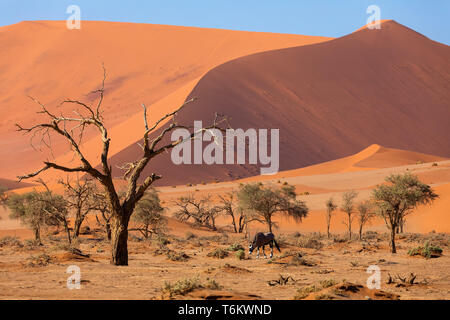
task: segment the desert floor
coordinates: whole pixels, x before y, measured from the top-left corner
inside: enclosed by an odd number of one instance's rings
[[[399,235],[398,254],[389,254],[386,235],[369,232],[365,235],[366,240],[347,242],[336,236],[331,240],[317,234],[287,234],[279,236],[282,253],[276,251],[273,259],[256,259],[255,254],[240,261],[232,250],[224,259],[209,257],[209,253],[219,248],[226,249],[236,242],[246,247],[247,241],[242,236],[219,234],[202,235],[190,232],[184,237],[169,236],[170,243],[164,245],[159,241],[138,241],[136,236],[129,241],[130,258],[128,267],[117,267],[109,265],[109,245],[101,236],[93,235],[80,238],[79,247],[84,254],[89,254],[89,259],[64,250],[64,239],[59,240],[54,236],[39,248],[16,242],[2,245],[0,249],[0,299],[180,299],[293,299],[299,289],[327,282],[333,284],[348,282],[365,286],[367,279],[370,275],[366,271],[369,265],[377,265],[381,270],[381,291],[397,295],[401,299],[448,299],[450,292],[450,279],[448,269],[450,259],[447,254],[449,235],[432,233],[426,235],[410,234]],[[438,258],[429,259],[407,256],[407,250],[423,243],[427,239],[443,248],[445,254]],[[170,295],[165,288],[167,282],[173,284],[177,281],[196,278],[203,287],[181,295]],[[81,273],[81,290],[69,290],[65,284],[70,274],[65,272],[70,265],[79,266]],[[348,291],[345,295],[334,298],[349,299],[363,299],[370,295]],[[404,283],[397,277],[408,278],[411,273],[417,276],[413,285]],[[279,284],[270,281],[279,280],[280,276],[291,277],[286,284]],[[333,298],[319,293],[306,298]],[[390,274],[396,283],[387,284]],[[300,252],[303,258],[297,258]]]
[[[450,295],[449,251],[450,229],[448,214],[450,195],[450,160],[421,163],[428,158],[421,154],[373,145],[355,155],[306,168],[280,173],[276,176],[251,178],[241,181],[158,188],[163,206],[167,207],[168,229],[164,237],[145,240],[138,234],[131,231],[129,239],[129,267],[116,267],[109,264],[110,249],[105,234],[90,216],[87,222],[91,231],[81,237],[74,246],[78,251],[68,247],[64,231],[47,230],[43,246],[37,248],[29,241],[34,235],[17,221],[9,219],[7,210],[0,209],[0,299],[291,299],[295,297],[310,299],[447,299]],[[274,231],[282,252],[275,251],[274,259],[256,259],[256,252],[249,257],[246,249],[249,243],[248,235],[232,233],[229,219],[218,218],[216,232],[177,221],[171,217],[174,210],[173,200],[190,192],[197,197],[211,195],[214,202],[216,195],[238,188],[240,182],[259,181],[277,186],[285,182],[295,185],[300,199],[304,200],[310,209],[309,216],[299,223],[280,216],[275,219],[279,227]],[[424,182],[430,184],[440,197],[432,206],[420,207],[408,217],[404,233],[397,236],[398,254],[390,254],[387,230],[383,221],[375,220],[366,227],[362,242],[356,238],[347,242],[343,223],[344,215],[338,211],[333,218],[331,227],[332,239],[325,238],[324,202],[331,196],[339,203],[343,191],[353,189],[359,192],[358,201],[368,198],[373,187],[381,183],[388,174],[408,171],[416,174]],[[442,257],[429,259],[408,256],[407,251],[428,242],[443,249]],[[67,267],[77,265],[81,272],[81,290],[67,289]],[[381,290],[368,290],[365,283],[370,275],[366,268],[377,265],[381,272]],[[231,248],[239,245],[245,248],[245,259],[240,260]],[[259,231],[266,231],[266,226],[252,224],[249,229],[250,236]],[[216,250],[229,255],[219,258],[209,255]],[[356,218],[352,230],[357,231]],[[411,284],[411,274],[416,277]],[[389,276],[394,280],[388,285]]]

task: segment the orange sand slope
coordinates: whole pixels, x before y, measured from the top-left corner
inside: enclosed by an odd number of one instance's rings
[[[276,218],[280,225],[279,233],[294,232],[325,231],[325,201],[332,196],[339,205],[344,190],[356,189],[359,193],[357,201],[363,200],[368,198],[373,187],[383,182],[385,177],[393,173],[399,173],[408,171],[419,176],[422,181],[431,185],[440,197],[432,206],[419,207],[414,214],[409,217],[406,231],[413,232],[428,232],[432,230],[439,232],[450,232],[450,220],[448,214],[450,203],[450,161],[442,158],[408,151],[386,148],[375,144],[352,156],[305,168],[283,172],[264,182],[279,185],[278,181],[295,185],[298,193],[308,191],[309,195],[302,195],[298,197],[306,202],[311,211],[309,215],[301,224],[280,216]],[[209,194],[225,193],[238,188],[240,182],[246,182],[267,180],[268,176],[260,176],[238,181],[191,186],[163,187],[159,188],[161,199],[169,206],[168,215],[175,209],[170,205],[175,198],[191,193],[198,196]],[[0,235],[10,235],[22,232],[20,224],[16,221],[9,220],[5,211],[0,222]],[[333,220],[332,232],[345,232],[345,226],[341,223],[345,217],[342,212],[337,212]],[[173,234],[184,234],[190,227],[171,219],[170,229]],[[376,220],[367,228],[372,230],[385,231],[384,221]],[[51,188],[58,193],[62,192],[60,185],[50,184]],[[13,191],[21,193],[33,190],[34,186]],[[372,168],[360,168],[359,163],[370,163]],[[252,230],[263,230],[265,226],[254,224]],[[218,224],[224,226],[230,222],[221,218]]]
[[[215,66],[235,58],[262,51],[297,46],[325,41],[330,38],[296,35],[248,32],[143,24],[82,21],[82,30],[67,30],[65,21],[24,22],[0,28],[0,99],[1,120],[0,125],[0,157],[2,161],[0,177],[12,178],[24,171],[37,169],[45,155],[37,159],[27,138],[13,131],[15,122],[28,125],[40,118],[34,114],[38,107],[25,96],[33,95],[54,110],[57,104],[67,97],[92,101],[95,97],[91,92],[99,87],[102,77],[101,63],[105,64],[108,74],[104,107],[106,122],[110,128],[126,121],[135,114],[142,111],[140,105],[143,101],[149,106],[173,93],[184,86],[189,85],[185,92],[177,98],[150,109],[150,113],[164,114],[182,102],[195,85],[195,81]],[[142,134],[134,122],[121,130],[133,133],[131,142]],[[112,153],[119,151],[129,144],[121,146],[119,131],[113,137]],[[56,157],[66,150],[66,146],[53,140]],[[89,131],[88,138],[94,134]]]
[[[32,184],[23,182],[20,183],[16,181],[0,178],[0,186],[9,190],[11,190],[19,188],[23,188],[29,186],[33,185]]]
[[[381,30],[364,29],[341,38],[313,45],[270,51],[242,57],[214,68],[203,77],[189,96],[200,98],[196,103],[180,113],[177,120],[189,125],[195,120],[210,121],[215,111],[227,115],[231,118],[231,125],[236,128],[280,128],[280,171],[290,170],[339,158],[358,152],[372,143],[446,157],[450,157],[449,123],[450,115],[448,82],[450,84],[450,47],[433,41],[416,32],[393,21],[388,21],[382,24]],[[158,184],[169,185],[209,181],[213,177],[223,180],[231,180],[260,174],[258,165],[231,166],[227,168],[219,165],[176,166],[170,163],[169,154],[155,160],[145,173],[157,172],[166,177]],[[134,160],[141,149],[134,143],[112,158],[113,166]],[[370,166],[369,162],[359,166]]]
[[[446,158],[409,151],[383,147],[374,143],[360,152],[350,156],[303,168],[279,172],[278,174],[270,176],[260,176],[243,179],[241,181],[265,180],[291,177],[326,174],[350,172],[375,169],[387,168],[424,163],[444,161],[450,159]]]

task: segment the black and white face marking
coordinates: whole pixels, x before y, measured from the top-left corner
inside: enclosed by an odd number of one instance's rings
[[[252,254],[252,253],[254,249],[253,244],[250,244],[249,247],[249,255]]]

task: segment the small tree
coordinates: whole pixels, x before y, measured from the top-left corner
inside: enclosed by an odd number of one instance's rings
[[[289,185],[283,186],[280,190],[273,187],[265,187],[260,183],[255,184],[249,184],[241,185],[238,194],[238,198],[240,207],[251,212],[253,220],[254,220],[267,224],[270,233],[276,225],[272,218],[276,212],[283,213],[295,219],[296,221],[301,222],[303,218],[307,216],[308,212],[308,208],[304,202],[296,199],[295,187]]]
[[[81,179],[77,175],[76,181],[74,182],[70,181],[68,177],[66,180],[59,180],[59,184],[60,184],[64,187],[66,200],[67,200],[68,208],[73,210],[75,214],[74,226],[73,233],[73,238],[78,238],[80,232],[81,226],[88,214],[95,210],[97,206],[95,196],[96,187],[95,184],[91,178]]]
[[[178,198],[175,202],[175,204],[179,209],[174,213],[174,217],[180,221],[185,222],[191,220],[195,225],[199,226],[203,226],[209,228],[213,230],[217,230],[215,223],[215,219],[221,211],[221,207],[211,205],[211,198],[209,195],[196,200],[192,193],[187,196]]]
[[[140,228],[130,229],[130,231],[140,231],[146,240],[154,234],[163,234],[167,229],[167,220],[162,214],[164,209],[161,205],[160,200],[158,194],[156,190],[152,188],[147,191],[143,198],[138,202],[133,216],[133,220],[140,225]]]
[[[244,210],[237,205],[236,200],[237,196],[235,192],[230,192],[224,195],[218,195],[221,203],[220,207],[225,214],[231,217],[234,230],[235,233],[242,233],[247,225],[248,220],[244,213]]]
[[[8,189],[7,188],[0,185],[0,206],[6,206],[7,201],[8,197],[7,192]]]
[[[375,215],[373,211],[372,212],[373,206],[373,204],[369,201],[366,200],[359,203],[358,202],[357,209],[358,213],[359,231],[359,240],[362,240],[362,233],[364,225],[368,223],[374,216]]]
[[[42,203],[37,199],[39,198],[37,192],[33,191],[28,193],[22,194],[12,194],[8,200],[7,205],[11,212],[10,217],[12,219],[18,219],[24,224],[28,226],[33,229],[36,245],[42,245],[41,236],[41,229],[45,223],[45,213],[42,207]]]
[[[378,213],[384,220],[387,226],[390,230],[390,247],[392,253],[396,253],[395,237],[397,228],[400,222],[405,220],[405,217],[411,213],[420,205],[427,204],[431,204],[438,196],[429,185],[422,183],[417,176],[408,173],[403,174],[391,175],[385,179],[387,184],[377,186],[373,191],[372,196],[378,209]]]
[[[354,201],[358,194],[355,190],[351,190],[350,191],[344,192],[342,196],[342,204],[340,208],[343,212],[347,214],[347,221],[342,222],[348,227],[349,240],[351,240],[352,234],[352,225],[354,209]]]
[[[67,223],[67,204],[62,196],[54,195],[48,191],[42,192],[34,191],[20,195],[14,194],[9,197],[7,204],[11,211],[10,218],[19,220],[33,229],[36,243],[42,246],[41,233],[41,229],[46,226],[54,226],[64,224],[68,237],[69,243],[71,241]]]
[[[0,186],[0,206],[6,207],[7,199],[8,198],[7,193],[6,194],[7,189],[6,187]],[[0,220],[2,219],[0,216]]]
[[[334,214],[334,212],[337,208],[337,206],[334,201],[333,198],[329,198],[326,202],[326,214],[327,232],[327,236],[329,239],[331,235],[330,232],[331,219]]]

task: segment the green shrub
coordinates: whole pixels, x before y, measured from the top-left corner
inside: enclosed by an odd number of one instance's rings
[[[243,250],[237,250],[235,254],[238,259],[240,260],[244,260],[245,258],[245,251]]]
[[[407,255],[414,256],[419,255],[424,257],[428,259],[432,258],[436,258],[441,256],[443,251],[440,247],[431,245],[427,240],[424,245],[425,246],[420,246],[409,250]]]
[[[184,295],[196,289],[201,287],[200,282],[198,277],[195,277],[195,278],[179,280],[172,284],[168,282],[166,282],[162,292],[164,292],[168,293],[171,298],[174,295]]]
[[[243,246],[241,244],[235,243],[231,245],[230,246],[227,250],[232,251],[236,251],[245,250]]]
[[[183,252],[178,252],[170,250],[169,249],[166,253],[166,256],[172,261],[183,261],[181,262],[187,261],[190,257],[186,254]]]

